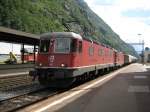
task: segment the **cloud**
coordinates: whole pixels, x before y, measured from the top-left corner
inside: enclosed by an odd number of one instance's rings
[[[111,5],[115,4],[116,0],[94,0],[93,3],[93,4],[98,5]]]
[[[120,7],[121,10],[125,10],[134,9],[142,9],[146,10],[150,9],[149,4],[149,0],[117,0],[116,3],[117,6]]]
[[[130,10],[124,11],[122,13],[123,16],[134,17],[150,17],[150,10],[138,9],[134,9]]]
[[[147,19],[143,18],[142,17],[141,21],[150,26],[150,17],[146,18]]]
[[[98,3],[97,4],[97,0],[85,0],[94,12],[98,14],[116,33],[120,35],[121,38],[125,41],[130,43],[137,42],[138,42],[144,39],[146,44],[145,45],[150,47],[150,37],[149,39],[150,31],[150,12],[149,1],[147,0],[115,0],[115,2],[109,3],[113,5],[105,5]],[[136,35],[140,33],[142,34],[140,38],[138,35]],[[104,0],[104,2],[105,2],[107,3],[108,2]]]

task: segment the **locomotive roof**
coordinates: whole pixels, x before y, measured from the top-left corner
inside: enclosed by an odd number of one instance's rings
[[[48,38],[55,37],[53,38],[58,37],[66,37],[71,38],[72,37],[82,40],[82,37],[80,35],[73,32],[47,32],[49,33],[45,33],[41,35],[41,38]]]

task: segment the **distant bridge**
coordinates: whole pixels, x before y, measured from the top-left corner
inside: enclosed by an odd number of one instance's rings
[[[127,44],[134,45],[144,45],[144,42],[140,42],[142,43],[129,43]]]
[[[136,47],[134,47],[134,45],[141,46],[141,50],[140,52],[138,48],[138,50],[134,49],[136,50],[136,51],[139,55],[141,58],[142,63],[144,63],[144,44],[145,46],[144,39],[142,42],[136,43],[128,43],[128,44],[133,46],[134,48]]]

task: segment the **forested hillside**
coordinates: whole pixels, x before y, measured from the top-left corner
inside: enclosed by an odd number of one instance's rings
[[[60,31],[58,32],[65,31],[71,31],[85,35],[84,36],[84,38],[90,38],[94,40],[99,42],[104,43],[120,51],[124,51],[124,52],[136,55],[136,53],[132,47],[121,40],[119,36],[99,17],[93,12],[83,0],[1,0],[0,3],[0,26],[3,26],[23,31],[36,34],[41,34],[45,32]]]

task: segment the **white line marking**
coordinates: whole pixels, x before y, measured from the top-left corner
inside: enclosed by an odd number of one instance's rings
[[[146,65],[143,66],[146,68],[150,68],[150,66]]]
[[[134,78],[137,79],[146,79],[147,77],[147,76],[135,75]]]
[[[137,86],[129,86],[128,91],[129,92],[141,92],[145,93],[150,92],[149,87],[147,86],[135,85]]]
[[[142,71],[145,72],[148,70],[145,68],[143,68]]]
[[[89,67],[101,66],[105,66],[114,65],[113,63],[108,63],[106,64],[102,64],[92,65],[86,66],[74,67],[67,67],[64,69],[76,69]],[[62,67],[35,67],[38,68],[57,68],[60,69],[58,68],[62,69]]]
[[[77,95],[82,92],[85,91],[85,90],[90,88],[98,84],[103,81],[115,76],[116,75],[120,72],[124,70],[128,67],[130,66],[128,66],[126,67],[121,69],[115,72],[110,74],[110,75],[107,76],[102,79],[98,80],[98,81],[91,84],[85,87],[78,91],[76,91],[73,93],[60,99],[53,102],[44,107],[37,110],[34,112],[41,112],[47,110],[47,109],[52,107],[58,104],[60,104],[74,96]]]
[[[2,77],[10,76],[14,76],[19,75],[29,74],[29,72],[21,72],[17,73],[12,73],[0,75],[0,79]]]

